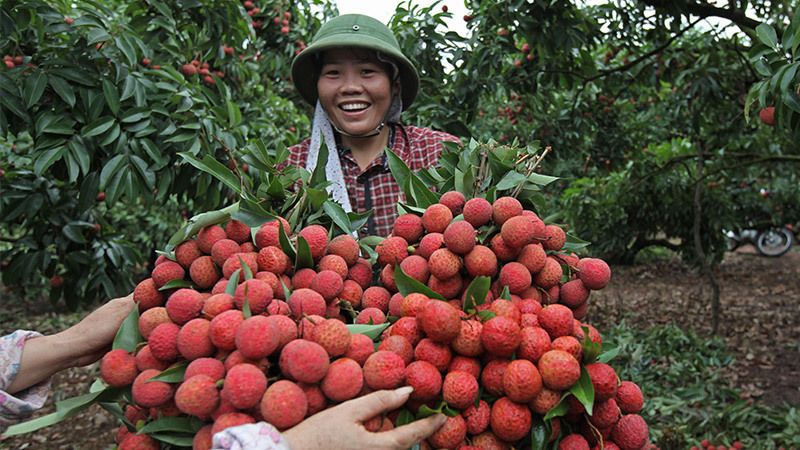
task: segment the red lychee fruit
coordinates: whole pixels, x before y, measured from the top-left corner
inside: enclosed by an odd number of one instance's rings
[[[455,355],[452,359],[448,367],[447,371],[450,372],[458,370],[467,372],[474,376],[477,380],[480,376],[481,372],[481,365],[477,358],[460,355]]]
[[[300,289],[310,289],[312,281],[316,275],[316,271],[310,268],[304,268],[296,272],[292,277],[292,286],[295,290]]]
[[[534,226],[532,221],[526,216],[521,215],[508,218],[502,225],[501,230],[501,234],[504,243],[511,247],[517,248],[521,248],[530,243],[534,238]]]
[[[534,243],[523,246],[516,258],[517,261],[525,266],[531,274],[536,274],[545,266],[547,255],[541,244],[537,243]]]
[[[530,272],[523,264],[516,262],[509,262],[504,265],[500,271],[499,278],[500,288],[508,286],[510,294],[520,294],[526,289],[531,286],[532,277]]]
[[[280,248],[272,246],[268,246],[260,249],[257,255],[256,260],[259,270],[273,273],[279,275],[284,273],[289,265],[290,262],[287,256]]]
[[[151,332],[156,327],[161,324],[171,322],[167,313],[166,308],[160,306],[158,307],[150,308],[142,313],[139,317],[138,324],[139,332],[145,340],[148,340]]]
[[[451,211],[454,217],[462,213],[466,202],[466,198],[461,192],[455,191],[448,191],[443,194],[438,202],[448,207]]]
[[[492,206],[492,218],[495,224],[501,226],[509,219],[512,217],[522,215],[523,209],[522,205],[516,198],[507,196],[496,199]]]
[[[213,287],[220,278],[220,274],[213,261],[211,256],[200,256],[191,263],[189,270],[192,281],[201,289],[209,289]]]
[[[399,264],[404,259],[408,256],[408,243],[404,238],[397,236],[393,236],[382,241],[377,245],[375,249],[378,255],[377,262],[380,266],[393,265]]]
[[[352,334],[350,340],[350,344],[347,350],[343,357],[355,360],[362,367],[368,356],[375,352],[374,343],[369,337],[363,334]]]
[[[166,310],[171,321],[177,324],[181,325],[186,323],[190,320],[198,317],[202,309],[204,302],[202,295],[193,289],[183,288],[176,291],[169,297],[166,303]]]
[[[478,320],[469,320],[459,321],[459,331],[455,338],[451,341],[450,345],[455,352],[461,355],[474,357],[480,355],[484,352],[484,348],[481,337],[483,325]]]
[[[197,245],[202,252],[210,255],[213,244],[222,239],[226,239],[227,237],[224,229],[218,225],[211,225],[200,230],[197,237]]]
[[[461,268],[462,264],[461,258],[456,254],[447,248],[440,248],[431,255],[428,262],[428,267],[430,274],[441,280],[446,280],[457,275]]]
[[[280,247],[279,230],[279,221],[274,221],[272,222],[268,222],[262,225],[256,233],[254,237],[257,248],[261,249],[268,246]]]
[[[377,350],[382,350],[391,351],[398,354],[403,360],[406,365],[412,362],[414,355],[414,350],[408,339],[399,335],[391,335],[384,338],[380,343]]]
[[[178,388],[175,393],[175,402],[178,409],[183,413],[193,415],[200,417],[208,417],[218,407],[220,400],[220,395],[215,380],[205,375],[199,374],[191,378],[185,380]]]
[[[277,349],[280,350],[287,344],[298,337],[298,328],[296,323],[286,315],[272,315],[267,318],[277,324],[280,332],[280,341]]]
[[[394,223],[392,231],[392,236],[402,237],[409,244],[413,244],[417,243],[424,233],[424,230],[421,217],[415,214],[409,213],[398,215]]]
[[[553,224],[545,226],[545,239],[541,243],[545,250],[550,250],[557,251],[562,248],[566,241],[566,237],[565,233],[562,228],[556,225],[551,225]]]
[[[301,422],[306,415],[308,408],[308,403],[307,398],[304,392],[297,384],[287,380],[279,380],[269,387],[262,398],[261,405],[261,414],[264,420],[280,430],[289,428]]]
[[[434,341],[429,338],[423,338],[416,346],[414,352],[414,356],[416,360],[423,360],[432,363],[438,370],[443,372],[449,367],[452,357],[452,352],[447,344]]]
[[[517,351],[517,357],[526,359],[534,363],[538,362],[542,355],[551,349],[551,339],[549,335],[543,328],[537,327],[526,327],[521,329],[521,336],[520,345]]]
[[[531,413],[527,406],[522,404],[516,403],[507,397],[502,397],[493,404],[491,409],[490,424],[492,431],[501,439],[509,442],[513,442],[518,440],[525,436],[530,430],[532,419]]]
[[[340,402],[355,398],[362,388],[364,381],[361,366],[354,360],[347,358],[339,358],[330,365],[328,372],[319,384],[326,397],[335,402]]]
[[[590,292],[579,278],[567,282],[562,285],[559,292],[559,302],[571,308],[576,308],[588,300]]]
[[[540,357],[537,365],[544,385],[553,390],[563,391],[568,389],[577,382],[580,377],[580,364],[573,356],[562,350],[550,350]]]
[[[303,237],[308,242],[312,257],[315,262],[319,261],[326,253],[328,244],[328,232],[322,225],[309,225],[298,232],[298,238]]]
[[[210,378],[216,382],[224,377],[226,372],[223,364],[220,360],[213,358],[198,358],[189,363],[184,374],[184,380],[188,380],[194,376],[202,374]]]
[[[174,250],[176,261],[185,269],[189,269],[194,260],[203,255],[196,241],[194,240],[187,240],[178,245]]]
[[[421,238],[419,246],[414,254],[424,258],[428,260],[433,253],[444,245],[443,234],[441,233],[428,233]]]
[[[321,380],[326,375],[330,364],[328,355],[324,348],[315,342],[300,339],[289,342],[281,351],[279,364],[282,372],[285,376],[290,377],[295,380],[310,383],[315,383]]]
[[[144,345],[136,354],[135,356],[137,368],[140,372],[150,369],[157,369],[159,372],[164,370],[170,365],[170,361],[162,361],[154,357],[150,349],[149,345]]]
[[[439,448],[453,449],[457,448],[464,440],[467,432],[466,424],[462,415],[457,415],[453,417],[448,417],[446,421],[438,430],[428,437],[427,442],[434,448],[441,449]]]
[[[139,435],[139,434],[130,433],[123,438],[118,447],[119,450],[157,450],[161,448],[160,442],[144,434]],[[69,18],[64,21],[70,20],[66,23],[71,23],[73,19]]]
[[[495,359],[488,362],[481,373],[481,384],[485,390],[492,395],[499,396],[503,396],[503,386],[502,379],[506,368],[510,362],[508,359]]]
[[[212,319],[223,312],[233,309],[235,305],[234,297],[228,294],[222,293],[214,294],[205,300],[203,307],[201,311],[201,315],[209,319]]]
[[[188,322],[182,326],[178,334],[177,342],[179,351],[182,356],[190,361],[198,358],[211,356],[215,353],[216,349],[211,341],[209,334],[210,326],[210,321],[203,318],[197,318]]]
[[[450,406],[457,409],[465,409],[474,403],[478,396],[479,385],[476,379],[472,374],[462,371],[447,372],[442,385],[442,396],[445,401]]]
[[[171,322],[158,325],[150,334],[148,342],[149,347],[154,357],[163,361],[174,361],[180,354],[177,343],[178,335],[181,327]]]
[[[245,320],[242,312],[238,310],[230,310],[221,313],[212,319],[209,330],[212,343],[218,348],[224,350],[236,350],[236,345],[235,340],[236,332],[240,324]]]
[[[349,268],[347,279],[350,279],[358,283],[362,290],[367,288],[371,285],[372,277],[372,269],[370,263],[361,257],[357,262]]]
[[[328,244],[327,249],[327,254],[337,255],[343,258],[348,267],[356,263],[359,257],[360,250],[357,241],[352,236],[345,234],[334,237]]]
[[[166,300],[166,296],[164,292],[158,291],[158,287],[152,278],[147,278],[139,283],[134,290],[133,295],[134,302],[138,303],[138,306],[140,313],[152,308],[162,306]]]
[[[212,423],[204,426],[198,431],[193,439],[193,445],[192,443],[193,450],[211,450],[212,446],[213,436],[211,433],[213,427]]]
[[[487,247],[482,245],[476,245],[471,251],[464,255],[464,265],[468,274],[472,277],[484,276],[489,277],[493,277],[497,274],[498,266],[497,258],[493,251]]]
[[[374,307],[370,307],[363,310],[358,314],[355,320],[355,324],[381,324],[386,322],[386,318],[385,313],[379,309]]]
[[[467,430],[467,434],[474,435],[484,432],[488,427],[490,422],[490,413],[491,409],[487,402],[483,400],[480,400],[478,406],[470,405],[460,413],[464,417]]]
[[[622,381],[618,387],[615,396],[615,400],[622,414],[635,414],[641,411],[644,401],[642,392],[640,388],[636,383],[629,381]]]
[[[231,239],[239,244],[242,244],[252,239],[251,235],[251,231],[250,227],[239,221],[235,220],[232,220],[227,223],[225,227],[225,231],[227,239]]]
[[[598,428],[609,428],[616,424],[620,416],[620,410],[617,405],[615,400],[612,398],[607,400],[598,402],[595,398],[592,414],[588,418],[592,425]]]
[[[367,384],[371,389],[379,390],[382,389],[392,389],[400,385],[403,381],[405,377],[405,365],[401,357],[394,352],[386,351],[377,351],[368,357],[364,364],[363,369],[364,377]]]
[[[443,233],[453,219],[453,212],[445,205],[438,203],[428,207],[423,214],[422,219],[423,226],[428,233]]]
[[[351,335],[349,330],[343,322],[337,319],[327,319],[316,326],[311,334],[310,339],[323,347],[329,356],[336,357],[344,355],[350,346]]]
[[[338,273],[331,270],[322,270],[313,278],[310,289],[320,294],[327,303],[338,297],[341,292],[343,285],[343,278]]]
[[[556,259],[551,257],[547,257],[543,268],[533,276],[533,282],[534,284],[544,289],[549,289],[557,285],[561,281],[563,274],[563,269]]]
[[[319,384],[310,384],[301,382],[297,385],[304,391],[308,404],[307,416],[309,417],[325,409],[328,405],[328,399],[323,392]]]
[[[165,261],[165,262],[156,266],[152,272],[152,278],[157,288],[160,288],[165,285],[170,281],[183,279],[185,275],[185,271],[183,267],[176,262],[170,261]]]
[[[640,449],[648,442],[648,427],[644,419],[640,416],[636,414],[629,414],[621,417],[612,430],[612,440],[623,450],[629,450]]]
[[[427,302],[422,310],[417,316],[424,332],[431,339],[438,342],[450,342],[458,335],[461,329],[461,323],[459,311],[448,303],[434,300]]]
[[[595,258],[582,258],[578,263],[579,278],[588,289],[597,290],[604,288],[610,280],[610,269],[607,263],[601,259]]]
[[[239,326],[236,331],[235,338],[236,347],[246,358],[253,359],[260,359],[271,355],[279,346],[281,337],[279,328],[277,323],[265,316],[253,316],[244,320]]]
[[[532,400],[538,393],[542,386],[541,376],[533,363],[525,359],[517,359],[508,364],[503,375],[503,391],[511,400],[520,403],[526,403]]]
[[[346,279],[349,269],[348,265],[344,259],[340,255],[326,254],[320,261],[317,267],[317,271],[320,272],[327,270],[337,273],[343,280]]]
[[[560,336],[554,339],[553,339],[551,347],[553,349],[557,349],[565,351],[575,357],[577,361],[582,361],[582,347],[579,341],[575,337],[571,336]]]
[[[441,391],[443,382],[441,374],[437,368],[429,362],[422,360],[412,362],[406,367],[405,385],[414,387],[414,390],[409,398],[423,402],[433,400],[438,396]]]
[[[762,109],[761,109],[759,113],[759,117],[762,122],[763,123],[768,126],[774,126],[775,122],[774,117],[774,107],[767,107]]]
[[[135,379],[132,385],[132,393],[133,399],[136,405],[147,408],[161,405],[173,398],[173,389],[171,385],[162,381],[147,381],[161,373],[160,370],[150,369],[141,372]]]
[[[258,404],[267,389],[267,380],[265,374],[259,368],[254,365],[246,363],[242,363],[231,367],[227,372],[221,393],[222,398],[237,408],[242,409],[250,408]]]
[[[135,357],[123,349],[119,348],[107,353],[103,356],[100,367],[101,376],[108,385],[118,387],[131,385],[139,373],[136,363]]]
[[[444,243],[450,251],[460,255],[468,253],[475,247],[476,241],[476,233],[475,229],[468,221],[460,220],[451,222],[443,232],[443,237]]]
[[[529,406],[533,412],[541,415],[545,415],[560,402],[562,396],[562,392],[550,389],[546,386],[542,386],[542,387],[535,397],[529,402]]]
[[[257,315],[266,312],[268,305],[273,301],[273,294],[271,286],[267,283],[261,280],[253,278],[238,285],[235,291],[234,300],[237,309],[243,310],[245,299],[248,301],[248,305],[252,314]]]
[[[230,279],[235,271],[242,268],[242,262],[249,268],[251,273],[254,274],[258,272],[257,253],[250,253],[240,252],[232,255],[224,262],[222,268],[223,276],[228,279]],[[240,274],[239,281],[245,280],[244,274]]]
[[[619,380],[616,372],[610,365],[600,362],[596,362],[585,365],[585,367],[593,384],[595,396],[595,401],[600,402],[614,398],[619,384]]]
[[[485,198],[474,198],[469,200],[464,204],[463,211],[464,220],[473,225],[476,229],[488,223],[492,218],[492,205]]]
[[[288,302],[292,315],[295,319],[299,319],[303,314],[312,315],[322,315],[325,313],[326,305],[325,299],[318,293],[310,289],[302,288],[296,290],[289,296]]]
[[[423,284],[426,284],[430,275],[429,265],[427,260],[421,256],[415,254],[407,257],[399,264],[405,274]]]
[[[248,424],[255,423],[255,420],[250,415],[239,412],[230,412],[219,415],[215,420],[212,429],[212,435],[231,427]]]
[[[507,317],[497,316],[488,320],[483,326],[481,333],[481,338],[484,348],[490,353],[495,356],[502,357],[510,357],[516,350],[519,345],[521,336],[519,325]]]
[[[501,234],[495,234],[490,241],[490,247],[495,254],[498,260],[505,262],[512,261],[516,258],[520,251],[520,248],[512,247],[505,243]]]
[[[566,436],[562,439],[558,446],[559,450],[571,450],[590,449],[589,444],[585,438],[580,434],[573,433]]]
[[[552,339],[562,336],[570,336],[572,333],[574,319],[571,311],[567,306],[559,304],[552,304],[543,307],[538,316],[538,320],[541,327],[546,330]]]

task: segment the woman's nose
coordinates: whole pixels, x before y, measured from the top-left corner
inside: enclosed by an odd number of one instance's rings
[[[363,91],[363,86],[362,86],[360,78],[357,73],[345,73],[343,77],[343,81],[341,86],[340,91],[344,93],[359,93]]]

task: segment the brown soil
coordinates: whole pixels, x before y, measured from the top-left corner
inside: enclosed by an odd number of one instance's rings
[[[780,258],[766,258],[757,256],[752,248],[746,247],[728,255],[717,271],[716,276],[721,289],[721,313],[719,333],[729,345],[737,360],[729,374],[730,381],[747,395],[767,405],[800,404],[800,252],[797,248]],[[702,335],[711,335],[711,289],[705,277],[694,273],[676,260],[639,266],[612,267],[612,281],[605,289],[592,294],[588,321],[602,332],[611,323],[626,318],[629,324],[641,327],[675,324],[686,330],[693,328]],[[28,435],[10,437],[0,436],[0,449],[43,448],[53,449],[82,448],[100,449],[112,447],[119,422],[96,405],[70,419]],[[71,369],[55,376],[53,397],[36,417],[54,412],[54,401],[84,394],[98,374],[97,364],[87,368]],[[41,314],[41,303],[21,306],[32,324],[42,323],[34,315]],[[7,333],[8,323],[4,323],[0,330]],[[46,311],[51,317],[59,311]]]

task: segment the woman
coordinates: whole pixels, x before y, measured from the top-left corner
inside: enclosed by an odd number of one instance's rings
[[[342,204],[346,211],[360,212],[375,209],[366,225],[359,230],[359,236],[373,235],[386,236],[390,234],[397,212],[396,201],[404,199],[401,188],[390,173],[385,148],[389,148],[405,162],[413,172],[436,165],[442,150],[441,141],[460,142],[455,136],[426,128],[402,125],[399,114],[414,101],[418,90],[419,80],[415,67],[401,51],[395,37],[389,28],[374,18],[357,14],[349,14],[334,18],[322,26],[310,45],[295,58],[292,65],[292,80],[299,94],[315,108],[311,138],[291,148],[287,164],[302,166],[312,172],[318,163],[325,164],[327,179],[333,183],[328,189],[334,200]],[[323,141],[329,150],[327,161],[318,162],[319,149]]]

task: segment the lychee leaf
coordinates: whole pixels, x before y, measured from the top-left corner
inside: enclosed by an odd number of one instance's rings
[[[106,402],[98,402],[99,406],[114,416],[122,421],[124,426],[130,431],[136,431],[135,424],[131,424],[126,418],[122,409],[118,403]]]
[[[180,152],[177,154],[185,159],[188,163],[201,170],[210,174],[227,186],[235,192],[241,194],[242,190],[241,181],[233,172],[224,165],[209,155],[205,155],[202,160],[198,160],[195,156],[188,152]]]
[[[332,220],[334,224],[340,228],[345,233],[349,234],[355,231],[352,227],[349,217],[340,204],[330,199],[323,203],[322,208]]]
[[[427,405],[423,405],[420,407],[416,416],[417,420],[426,418],[433,415],[442,413],[443,408],[446,404],[442,401],[437,403],[435,408],[432,408]]]
[[[193,443],[194,439],[194,435],[189,435],[183,434],[179,435],[168,433],[150,433],[147,435],[159,441],[179,447],[191,447]]]
[[[581,239],[569,233],[566,233],[566,240],[564,245],[561,250],[563,251],[579,249],[590,245],[590,242]]]
[[[460,411],[456,409],[450,408],[449,405],[445,404],[442,411],[446,416],[450,417],[454,417],[460,414]]]
[[[163,371],[160,374],[149,379],[145,383],[156,381],[160,381],[168,383],[179,383],[184,381],[184,375],[188,364],[184,363],[181,363]]]
[[[438,203],[438,199],[435,193],[434,193],[413,173],[410,178],[411,182],[411,189],[416,201],[416,206],[427,208],[431,205]]]
[[[525,182],[526,178],[524,174],[514,171],[509,172],[497,183],[496,188],[499,190],[508,190],[513,188]]]
[[[139,331],[138,326],[139,318],[138,303],[132,310],[123,322],[117,332],[113,342],[112,349],[116,350],[121,348],[130,353],[134,351],[137,345],[144,341]]]
[[[192,236],[196,234],[203,228],[207,226],[216,224],[230,220],[231,216],[237,212],[240,204],[238,202],[221,209],[203,213],[196,215],[191,218],[176,232],[171,236],[168,242],[168,250],[180,244]]]
[[[408,200],[413,199],[410,190],[409,178],[413,176],[411,170],[404,161],[393,152],[387,148],[385,152],[387,156],[387,161],[391,172],[397,183],[403,190]]]
[[[258,227],[270,219],[276,219],[275,215],[267,211],[257,202],[246,199],[242,199],[239,203],[239,207],[237,211],[231,214],[231,219],[237,220],[251,227]],[[258,230],[256,228],[253,232],[251,237],[254,237],[254,233]]]
[[[304,237],[298,235],[297,240],[297,253],[294,266],[296,271],[305,268],[314,268],[314,263],[309,244]]]
[[[161,291],[165,291],[178,288],[191,288],[191,283],[184,279],[175,279],[168,282],[157,290]]]
[[[244,275],[245,280],[249,280],[253,278],[253,274],[251,269],[249,267],[243,260],[241,256],[238,257],[240,263],[242,272]]]
[[[588,415],[592,415],[593,411],[594,395],[594,391],[592,382],[587,370],[586,371],[585,366],[581,365],[581,375],[577,383],[574,384],[569,390],[581,403],[584,407]]]
[[[545,416],[543,420],[547,421],[552,419],[552,418],[564,416],[567,413],[569,408],[566,399],[569,393],[564,393],[559,403],[549,410]]]
[[[236,288],[238,287],[240,274],[242,269],[236,269],[231,276],[226,286],[225,293],[233,297],[235,294]]]
[[[284,282],[283,278],[281,277],[279,280],[281,284],[283,291],[284,295],[284,299],[286,299],[288,300],[291,294],[290,290],[289,290]]]
[[[160,418],[154,421],[150,422],[141,429],[139,430],[137,434],[148,434],[169,431],[175,432],[194,433],[195,429],[190,418],[186,417],[167,417],[163,418]]]
[[[247,296],[247,293],[249,286],[245,285],[245,297],[243,303],[242,312],[245,319],[252,317],[252,313],[250,308],[249,305],[249,300]]]
[[[621,349],[620,347],[612,347],[611,349],[607,348],[605,352],[601,353],[597,359],[598,362],[606,363],[607,364],[614,358],[618,355]]]
[[[504,286],[504,287],[499,297],[500,299],[504,299],[510,301],[511,301],[511,296],[510,291],[508,286]]]
[[[397,206],[399,215],[410,213],[420,216],[424,213],[425,209],[420,207],[412,206],[398,202]]]
[[[412,293],[421,293],[432,299],[437,299],[445,301],[444,297],[423,284],[404,273],[399,264],[395,266],[395,278],[394,280],[398,290],[404,297]]]
[[[485,303],[486,296],[489,291],[491,283],[491,279],[489,277],[479,276],[472,281],[466,291],[464,304],[463,307],[463,311],[465,312]]]
[[[374,340],[379,337],[384,330],[389,327],[390,323],[385,323],[381,324],[374,325],[356,324],[350,324],[346,325],[351,334],[363,334]]]
[[[602,349],[602,343],[596,343],[590,339],[589,334],[589,329],[585,326],[581,326],[581,328],[584,332],[585,336],[582,344],[583,352],[583,356],[582,360],[584,364],[588,364],[594,362],[600,354]]]
[[[414,416],[407,408],[403,408],[399,414],[396,423],[396,427],[398,427],[411,423],[415,420]]]
[[[483,322],[487,321],[492,318],[496,317],[496,313],[490,310],[482,310],[477,313],[479,319],[480,317]]]
[[[290,260],[295,261],[297,252],[286,234],[284,229],[282,225],[277,228],[279,228],[279,240],[282,251],[285,253]]]
[[[550,437],[549,428],[543,419],[538,414],[534,414],[530,437],[531,441],[531,449],[534,450],[546,449]]]

